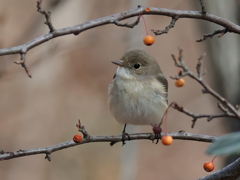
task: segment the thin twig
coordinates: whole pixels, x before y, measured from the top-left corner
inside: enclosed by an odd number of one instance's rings
[[[181,68],[182,68],[184,73],[190,72],[189,71],[189,70],[187,66],[185,66],[183,59],[183,51],[179,46],[178,48],[179,52],[178,57],[178,62]]]
[[[177,79],[181,78],[185,76],[188,76],[195,80],[204,88],[202,92],[205,93],[207,93],[211,95],[227,108],[230,114],[225,114],[227,115],[231,115],[231,117],[238,118],[236,119],[240,120],[240,115],[233,105],[231,104],[224,98],[211,88],[204,82],[203,83],[202,78],[200,78],[195,75],[184,65],[182,55],[182,49],[179,49],[179,53],[178,62],[174,55],[172,55],[172,58],[174,62],[175,66],[182,68],[184,72],[181,76],[177,76],[173,77],[171,76],[172,79]],[[199,71],[198,74],[201,73],[200,69],[197,71]],[[196,121],[196,117],[193,122],[195,123]]]
[[[125,27],[132,28],[137,25],[139,25],[137,24],[141,21],[139,21],[140,17],[141,16],[139,16],[136,21],[130,24],[128,23],[122,23],[124,24],[121,23],[117,20],[115,20],[113,21],[115,25],[122,27]]]
[[[206,53],[205,53],[198,58],[198,62],[196,68],[199,80],[200,79],[201,79],[203,74],[201,70],[202,62],[201,64],[202,59],[206,56]]]
[[[42,0],[41,1],[37,1],[37,11],[45,16],[46,20],[47,21],[43,23],[45,24],[49,27],[50,33],[52,33],[56,30],[55,29],[52,24],[51,19],[51,12],[48,11],[47,13],[46,11],[41,9],[41,4]]]
[[[135,26],[139,24],[140,20],[140,19],[142,15],[145,11],[142,11],[140,15],[138,17],[136,21],[130,24],[128,23],[121,23],[117,20],[119,19],[116,19],[112,20],[113,23],[118,26],[123,27],[133,28]],[[142,8],[144,7],[139,5],[138,8]]]
[[[185,77],[184,76],[188,75],[189,70],[188,69],[184,64],[184,62],[182,56],[183,50],[179,48],[178,60],[175,56],[176,55],[171,54],[172,58],[174,61],[174,65],[180,68],[182,68],[184,73],[181,74],[181,77]],[[179,79],[178,76],[177,79]]]
[[[21,61],[18,61],[14,62],[14,63],[22,66],[25,70],[27,74],[31,79],[32,77],[30,72],[26,66],[25,61],[25,54],[21,54]]]
[[[206,8],[203,2],[203,0],[199,0],[200,2],[201,7],[202,11],[202,15],[203,13],[205,16],[206,12]]]
[[[218,103],[218,108],[226,114],[230,114],[229,113],[228,109],[223,106],[219,101]]]
[[[78,122],[79,123],[75,125],[78,127],[79,133],[80,131],[83,135],[85,139],[89,139],[90,137],[89,133],[86,131],[84,126],[81,126],[81,122],[79,118]]]
[[[219,39],[221,37],[228,32],[230,32],[226,29],[228,28],[225,28],[221,30],[216,30],[212,33],[206,34],[205,33],[203,37],[195,41],[197,42],[201,42],[207,39],[207,38],[211,38],[215,35],[219,34],[218,37]]]
[[[136,21],[130,24],[128,23],[121,23],[116,19],[111,21],[116,25],[121,27],[125,27],[132,28],[137,25],[139,24],[140,20],[141,17],[144,12],[149,12],[150,11],[148,7],[148,11],[146,11],[146,9],[140,13]],[[143,6],[139,5],[138,8],[145,8]],[[144,22],[145,24],[145,21],[143,17]]]
[[[165,29],[166,30],[152,30],[154,29],[150,30],[156,35],[158,35],[167,34],[169,30],[175,26],[175,24],[179,17],[178,16],[174,16],[173,18],[172,16],[172,19],[170,23]]]
[[[207,121],[210,121],[215,118],[225,117],[229,117],[236,118],[235,115],[228,113],[227,115],[226,113],[222,114],[215,114],[211,115],[207,114],[195,114],[189,111],[178,104],[176,103],[175,102],[172,106],[172,107],[180,112],[181,112],[193,118],[192,122],[192,126],[190,127],[194,128],[196,121],[201,118],[207,118]]]

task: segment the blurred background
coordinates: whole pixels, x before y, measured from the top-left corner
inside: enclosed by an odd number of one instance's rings
[[[176,88],[169,76],[176,75],[177,71],[171,58],[171,54],[177,54],[180,46],[184,51],[185,64],[194,72],[198,57],[206,51],[207,55],[203,62],[204,69],[208,72],[203,79],[219,93],[235,104],[239,103],[239,49],[239,36],[234,34],[227,34],[220,38],[214,37],[198,44],[196,40],[206,34],[222,28],[211,23],[192,19],[179,19],[173,29],[167,34],[155,37],[155,44],[149,47],[145,46],[142,41],[146,34],[142,18],[139,25],[132,29],[107,25],[88,30],[76,36],[70,35],[57,38],[43,44],[29,51],[26,56],[26,63],[32,75],[32,80],[27,76],[23,68],[13,63],[21,59],[19,55],[0,56],[0,148],[6,151],[14,151],[48,146],[71,140],[77,130],[75,126],[79,118],[91,135],[120,135],[124,126],[118,124],[110,114],[107,103],[108,85],[111,81],[117,67],[110,62],[117,60],[130,48],[140,48],[145,50],[156,59],[169,82],[169,102],[175,101],[196,114],[206,113],[213,114],[219,112],[216,101],[210,96],[201,94],[201,86],[186,76],[184,88]],[[0,175],[3,180],[19,179],[52,180],[78,179],[85,180],[131,180],[160,179],[175,180],[196,179],[209,174],[201,168],[206,161],[211,161],[213,157],[206,155],[205,151],[209,144],[200,142],[176,140],[168,148],[160,143],[156,145],[149,141],[130,141],[124,146],[118,143],[112,147],[107,143],[92,143],[66,149],[53,153],[51,163],[44,159],[44,154],[18,158],[0,162]],[[135,8],[139,5],[147,7],[158,7],[182,10],[201,10],[199,1],[185,0],[153,0],[149,1],[139,0],[123,0],[119,1],[95,0],[64,0],[43,0],[42,9],[51,11],[53,26],[58,29],[83,23],[95,19]],[[23,44],[49,31],[46,25],[44,16],[37,12],[35,0],[0,0],[0,48],[6,48]],[[239,127],[239,121],[228,119],[215,119],[208,123],[205,119],[198,120],[193,130],[191,126],[191,118],[172,109],[168,116],[168,131],[175,132],[182,130],[192,133],[220,136],[230,131],[236,131]],[[220,1],[206,1],[207,12],[217,15],[239,24],[239,1]],[[145,17],[149,32],[153,35],[150,29],[164,29],[170,22],[172,18],[150,15]],[[129,126],[125,129],[128,133],[151,132],[153,128],[146,126]],[[220,169],[226,164],[225,157],[216,157],[215,162],[215,171]],[[135,17],[124,21],[130,23],[136,20]]]

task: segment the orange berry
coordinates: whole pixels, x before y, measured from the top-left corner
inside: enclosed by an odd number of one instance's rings
[[[73,137],[73,141],[77,143],[80,143],[82,140],[82,136],[78,134],[77,134]]]
[[[181,78],[175,81],[175,85],[176,87],[180,87],[184,86],[185,82],[184,79]]]
[[[172,144],[173,140],[171,136],[167,135],[166,135],[164,136],[163,136],[161,140],[163,145],[168,145]]]
[[[204,163],[203,167],[205,171],[209,172],[213,171],[214,167],[214,164],[212,162],[208,161],[209,162]]]
[[[153,37],[149,35],[147,35],[143,40],[144,44],[148,46],[152,45],[154,42],[154,37]]]
[[[146,12],[150,12],[150,10],[148,7],[146,8],[145,9]]]

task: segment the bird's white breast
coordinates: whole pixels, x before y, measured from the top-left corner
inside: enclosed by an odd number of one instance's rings
[[[131,74],[128,68],[118,67],[117,71],[116,76],[112,81],[112,82],[109,86],[109,101],[110,109],[112,113],[118,122],[122,123],[138,125],[158,125],[167,107],[165,95],[165,89],[163,85],[156,79],[152,77],[147,78],[143,79],[139,79]]]

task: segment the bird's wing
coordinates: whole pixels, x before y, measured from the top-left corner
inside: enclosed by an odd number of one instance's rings
[[[113,80],[116,76],[116,72],[113,77]]]
[[[161,73],[159,73],[155,78],[164,85],[164,86],[166,90],[166,100],[168,97],[168,82],[165,76]]]

